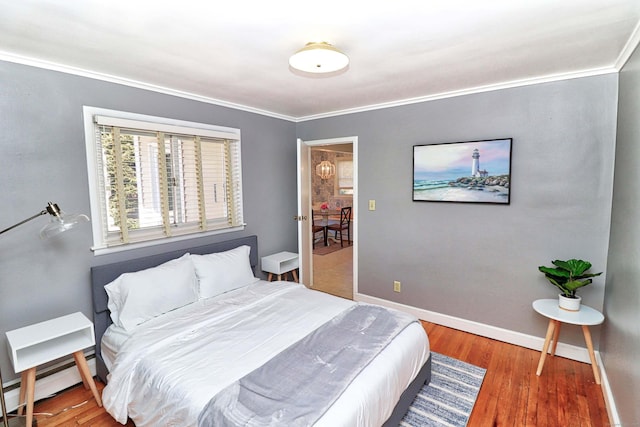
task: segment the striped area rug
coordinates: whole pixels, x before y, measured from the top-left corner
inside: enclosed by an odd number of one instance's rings
[[[466,426],[475,402],[486,371],[487,370],[431,351],[432,361],[432,374],[430,384],[421,389],[400,424],[404,427],[462,427]]]

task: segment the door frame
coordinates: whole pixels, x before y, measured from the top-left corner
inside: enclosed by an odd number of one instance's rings
[[[358,219],[359,212],[358,205],[358,136],[353,136],[306,141],[301,139],[297,139],[297,179],[298,187],[297,191],[298,203],[298,252],[300,256],[300,281],[309,287],[313,287],[313,251],[311,239],[307,238],[311,232],[311,203],[310,190],[312,169],[310,165],[310,147],[327,146],[345,144],[352,144],[353,152],[353,186],[354,190],[353,199],[352,229],[353,265],[353,292],[354,298],[357,293],[358,275]]]

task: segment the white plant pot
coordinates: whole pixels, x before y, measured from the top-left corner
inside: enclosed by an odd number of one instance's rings
[[[581,297],[576,295],[576,298],[570,298],[566,297],[562,294],[559,294],[559,308],[569,311],[579,311],[581,302]]]

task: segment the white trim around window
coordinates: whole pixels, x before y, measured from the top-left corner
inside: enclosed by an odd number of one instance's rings
[[[83,110],[94,244],[92,249],[96,255],[209,235],[241,230],[244,226],[243,217],[240,130],[231,128],[85,106]]]

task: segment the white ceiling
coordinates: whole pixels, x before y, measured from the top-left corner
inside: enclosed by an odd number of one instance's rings
[[[300,0],[178,0],[0,0],[0,59],[45,67],[243,108],[293,120],[302,120],[326,115],[529,83],[570,77],[617,72],[639,42],[640,0],[325,0],[319,3]],[[310,41],[328,41],[350,56],[350,65],[346,72],[330,77],[304,77],[289,70],[288,57]]]

